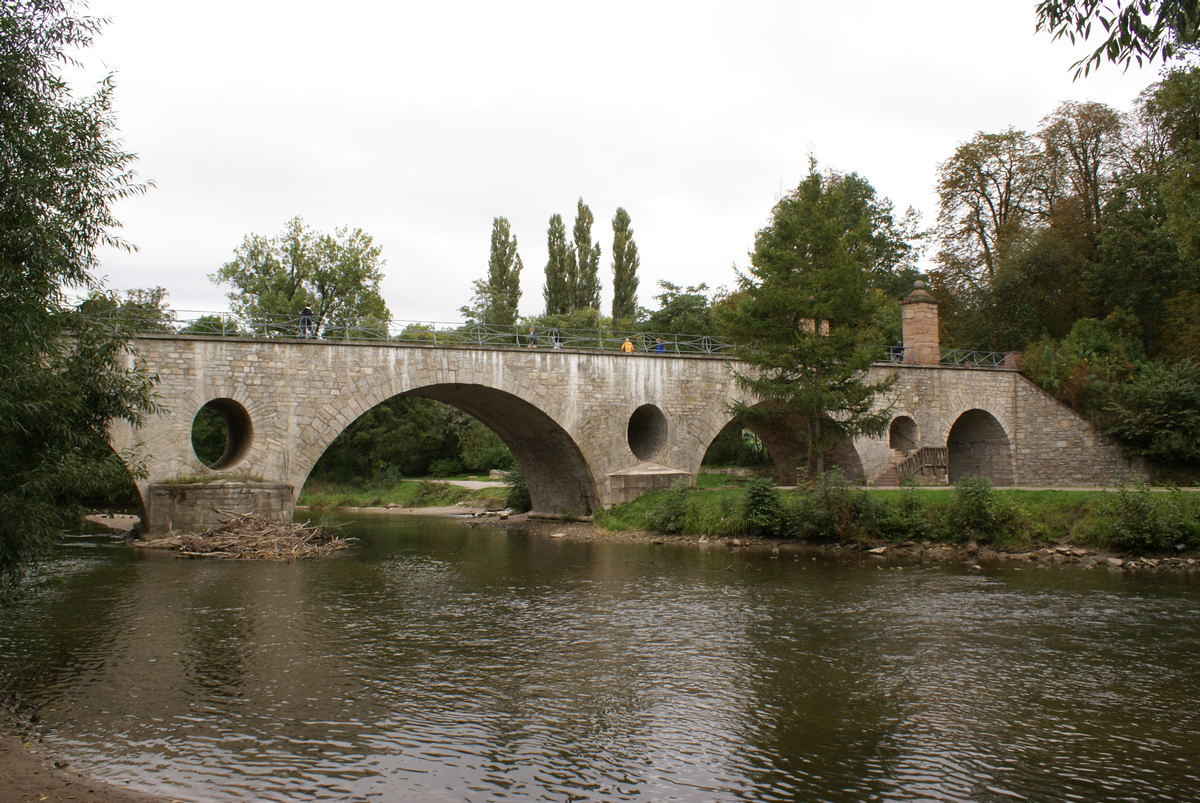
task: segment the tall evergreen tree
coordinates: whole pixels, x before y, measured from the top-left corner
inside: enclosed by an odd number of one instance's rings
[[[613,247],[613,293],[612,316],[614,320],[630,321],[636,316],[639,257],[631,226],[631,220],[626,210],[618,207],[612,222],[614,234]]]
[[[545,269],[545,281],[543,292],[545,303],[545,314],[550,315],[558,315],[567,314],[573,310],[573,287],[570,281],[570,253],[567,243],[564,223],[561,215],[557,213],[551,216],[547,237],[548,260]]]
[[[523,264],[518,252],[517,239],[512,235],[509,221],[503,217],[495,217],[493,223],[487,280],[476,280],[473,284],[474,294],[473,305],[459,309],[467,319],[492,326],[510,326],[516,323],[520,294],[520,276]]]
[[[572,293],[573,297],[572,310],[589,308],[600,310],[600,285],[598,270],[601,253],[600,244],[591,240],[591,228],[595,218],[590,209],[580,197],[577,203],[577,211],[573,232],[574,247],[572,255]]]
[[[770,225],[757,233],[750,270],[738,276],[738,291],[728,304],[714,308],[721,331],[735,343],[735,355],[751,368],[735,374],[736,383],[758,400],[755,404],[735,404],[731,410],[746,422],[759,422],[765,426],[797,426],[807,451],[806,468],[810,482],[824,467],[824,456],[847,438],[880,432],[888,424],[886,415],[871,410],[875,396],[889,387],[892,381],[868,381],[866,370],[882,355],[882,342],[870,325],[878,303],[877,293],[870,292],[871,272],[868,255],[878,253],[880,241],[897,237],[892,217],[877,214],[891,205],[877,203],[873,187],[856,174],[818,173],[814,162],[806,179],[776,205]],[[885,249],[891,254],[903,254],[904,247]],[[781,475],[795,468],[780,466]]]

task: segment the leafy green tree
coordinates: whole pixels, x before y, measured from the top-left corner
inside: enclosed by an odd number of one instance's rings
[[[90,318],[119,320],[137,332],[168,332],[174,330],[175,314],[166,304],[167,291],[161,287],[147,289],[135,289],[126,291],[124,299],[115,291],[93,290],[77,307],[81,314]]]
[[[1168,152],[1176,156],[1182,156],[1189,150],[1192,143],[1200,140],[1200,67],[1174,69],[1167,73],[1161,81],[1149,87],[1139,99],[1140,105],[1156,124],[1156,128],[1162,132]]]
[[[565,226],[561,215],[557,214],[551,215],[547,236],[548,260],[545,269],[545,281],[543,292],[545,303],[545,314],[550,315],[560,315],[570,313],[574,308],[573,286],[570,273],[570,254],[567,244]]]
[[[573,231],[573,249],[569,258],[569,271],[572,298],[572,310],[587,308],[600,309],[600,295],[601,287],[598,273],[601,250],[599,243],[592,241],[591,232],[594,217],[589,207],[580,198],[577,203],[577,211]]]
[[[1171,171],[1161,186],[1164,205],[1167,213],[1164,228],[1178,245],[1181,257],[1189,261],[1200,260],[1200,140],[1190,144],[1186,151],[1174,160]]]
[[[1145,114],[1153,120],[1164,139],[1166,157],[1162,160],[1160,180],[1157,185],[1164,215],[1162,227],[1178,246],[1181,258],[1192,262],[1200,260],[1200,67],[1170,71],[1163,80],[1149,88],[1140,98]]]
[[[457,433],[459,448],[458,456],[465,470],[475,472],[486,472],[493,469],[508,470],[515,466],[515,459],[500,437],[492,430],[476,418],[460,411],[461,415]]]
[[[1108,433],[1118,438],[1130,453],[1168,464],[1200,462],[1200,363],[1191,358],[1178,361],[1161,360],[1143,364],[1130,382],[1118,388],[1108,410],[1115,420]]]
[[[454,408],[432,400],[412,397],[395,397],[367,411],[342,432],[326,450],[312,472],[314,476],[345,480],[375,477],[384,473],[410,477],[426,475],[434,460],[457,455],[457,440],[451,424]]]
[[[654,297],[659,301],[659,309],[649,314],[644,327],[646,331],[659,334],[687,334],[716,336],[718,332],[707,294],[708,288],[705,284],[683,288],[664,280],[659,280],[660,293]]]
[[[1105,209],[1098,238],[1098,253],[1096,259],[1085,266],[1083,280],[1087,288],[1094,296],[1097,308],[1105,315],[1122,309],[1143,322],[1146,347],[1152,356],[1168,347],[1173,339],[1173,327],[1168,327],[1161,313],[1164,302],[1182,292],[1200,289],[1200,260],[1184,259],[1176,242],[1164,225],[1167,213],[1156,187],[1131,191],[1121,188]]]
[[[1161,350],[1163,357],[1173,359],[1191,358],[1200,362],[1200,292],[1184,291],[1164,302],[1164,328],[1174,335],[1164,344]]]
[[[718,327],[735,343],[735,355],[751,367],[734,375],[736,383],[760,403],[734,405],[731,409],[741,420],[772,426],[797,419],[803,431],[807,476],[810,483],[824,468],[824,456],[847,438],[881,432],[887,426],[887,414],[871,410],[876,395],[890,387],[895,378],[875,382],[867,378],[867,369],[883,355],[882,342],[869,325],[878,303],[878,295],[870,291],[871,267],[863,255],[874,253],[873,238],[892,236],[871,213],[876,208],[874,187],[856,174],[818,173],[813,161],[808,177],[774,207],[771,224],[757,233],[748,273],[738,273],[738,291],[728,304],[717,307]]]
[[[387,321],[390,316],[379,290],[384,261],[371,236],[359,229],[338,228],[333,234],[316,234],[297,217],[289,221],[280,236],[269,239],[254,234],[248,235],[235,251],[234,258],[209,277],[215,283],[232,285],[233,289],[228,295],[234,312],[250,319],[281,322],[296,318],[307,302],[313,305],[316,326],[359,327],[366,321]]]
[[[111,77],[103,80],[94,94],[76,98],[60,72],[72,49],[89,46],[102,21],[73,15],[75,4],[67,0],[7,0],[0,14],[0,258],[0,474],[0,593],[13,591],[25,565],[55,541],[66,518],[76,513],[64,505],[128,470],[118,457],[96,445],[106,443],[109,426],[117,419],[135,423],[157,409],[152,396],[153,377],[125,366],[131,329],[124,321],[97,322],[68,307],[66,288],[98,289],[96,247],[101,244],[132,248],[113,232],[120,226],[112,211],[113,202],[147,190],[131,169],[136,157],[122,150],[114,136]]]
[[[427,476],[435,464],[441,467],[458,466],[451,474],[464,467],[474,471],[486,471],[492,468],[509,468],[513,458],[497,435],[476,419],[459,409],[437,401],[416,397],[396,396],[367,411],[342,432],[326,450],[313,470],[313,477],[345,481],[370,479],[386,476],[397,478]]]
[[[1074,242],[1064,237],[1054,228],[1043,228],[1034,233],[1027,242],[1012,250],[1001,264],[992,285],[980,297],[985,303],[983,318],[987,330],[978,335],[975,345],[994,351],[1021,351],[1031,342],[1041,337],[1064,338],[1075,320],[1092,315],[1094,301],[1081,282],[1085,262]]]
[[[516,323],[520,296],[520,275],[523,265],[518,249],[516,236],[512,235],[509,221],[503,217],[495,217],[493,223],[487,280],[475,280],[473,285],[474,297],[472,305],[459,309],[466,320],[491,326],[511,326]]]
[[[1113,189],[1122,151],[1122,122],[1116,111],[1101,103],[1065,102],[1043,120],[1038,135],[1043,144],[1044,159],[1042,168],[1045,187],[1047,214],[1052,224],[1062,228],[1062,222],[1056,213],[1064,201],[1082,223],[1081,239],[1090,253],[1084,253],[1085,258],[1094,256],[1094,245],[1103,207],[1108,200]]]
[[[1102,426],[1108,423],[1104,413],[1114,387],[1124,383],[1134,375],[1145,358],[1137,321],[1122,313],[1116,313],[1101,320],[1086,318],[1075,321],[1066,337],[1060,341],[1047,337],[1035,342],[1023,353],[1021,363],[1023,373],[1043,389],[1081,414]]]
[[[637,290],[639,282],[637,272],[640,262],[636,245],[634,241],[630,218],[624,207],[618,207],[612,222],[614,235],[613,244],[613,290],[612,319],[622,321],[633,321],[637,314]]]
[[[1075,77],[1086,76],[1104,60],[1127,67],[1132,63],[1153,63],[1157,57],[1165,61],[1183,57],[1196,50],[1200,35],[1200,2],[1195,0],[1063,0],[1040,0],[1037,6],[1037,29],[1051,33],[1054,39],[1064,38],[1073,43],[1090,39],[1093,30],[1103,29],[1105,37],[1093,53],[1073,65]]]
[[[195,319],[179,330],[180,334],[199,335],[248,336],[253,334],[242,327],[238,319],[229,316],[208,314]]]
[[[986,288],[995,277],[996,267],[1007,251],[1019,238],[1036,215],[1041,155],[1036,143],[1024,132],[1009,129],[999,134],[979,133],[970,141],[959,146],[953,157],[940,165],[938,181],[939,206],[938,231],[941,247],[935,258],[939,283],[958,293]]]

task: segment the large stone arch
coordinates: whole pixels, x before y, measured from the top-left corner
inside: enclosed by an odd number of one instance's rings
[[[557,514],[565,511],[592,514],[599,506],[596,482],[579,447],[565,430],[544,412],[527,401],[509,393],[485,386],[454,383],[433,385],[412,390],[402,395],[427,398],[455,406],[474,416],[495,432],[512,452],[526,479],[534,512]]]
[[[956,418],[948,434],[946,443],[949,482],[953,483],[966,476],[985,476],[996,486],[1008,486],[1013,484],[1012,449],[1010,438],[996,417],[986,410],[975,408],[965,411]]]
[[[339,427],[324,428],[319,439],[308,442],[297,456],[297,494],[321,456],[333,441],[367,411],[395,396],[407,396],[431,399],[459,408],[478,419],[495,432],[512,452],[525,476],[535,513],[555,514],[567,512],[592,514],[599,506],[595,480],[579,447],[567,432],[545,412],[524,399],[503,390],[483,385],[466,383],[435,383],[385,395],[382,391],[369,397],[374,403],[366,405],[361,398],[347,406],[354,416],[341,418]]]
[[[792,415],[774,419],[769,422],[748,422],[747,426],[760,438],[771,457],[779,482],[785,486],[798,483],[798,468],[807,456],[807,438],[804,418]],[[854,443],[848,439],[843,439],[825,454],[823,463],[824,471],[840,470],[847,481],[856,484],[865,482],[865,474],[863,462]]]

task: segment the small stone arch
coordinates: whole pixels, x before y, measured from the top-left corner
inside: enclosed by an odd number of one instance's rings
[[[890,422],[888,434],[889,448],[896,451],[909,452],[919,447],[919,429],[914,419],[906,415],[898,415]]]
[[[948,480],[953,483],[966,476],[980,476],[988,478],[995,486],[1009,486],[1013,485],[1012,449],[1010,440],[1002,425],[991,413],[981,409],[970,409],[961,414],[955,421],[947,437]]]

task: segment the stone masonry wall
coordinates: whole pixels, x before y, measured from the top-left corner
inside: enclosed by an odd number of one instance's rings
[[[146,335],[136,340],[137,358],[161,378],[157,391],[167,410],[135,431],[126,425],[113,428],[112,439],[117,449],[136,447],[150,475],[138,487],[148,505],[151,484],[218,478],[289,486],[294,499],[317,460],[334,438],[364,412],[395,395],[407,392],[457,405],[496,430],[525,467],[540,512],[588,512],[628,497],[629,476],[695,477],[707,447],[729,419],[727,404],[740,395],[730,379],[730,361],[709,357],[518,349],[480,349],[428,346]],[[1127,479],[1138,470],[1086,422],[1011,371],[915,365],[879,365],[873,372],[897,372],[901,379],[881,405],[890,403],[892,415],[912,417],[919,445],[945,446],[952,427],[967,410],[982,410],[994,418],[1009,440],[1012,482],[1025,485],[1103,485]],[[191,423],[198,411],[213,399],[230,399],[229,406],[244,410],[250,433],[241,459],[217,472],[201,463],[190,448]],[[855,442],[868,483],[887,469],[895,458],[885,436]],[[629,444],[631,418],[645,405],[656,436],[635,455]]]

